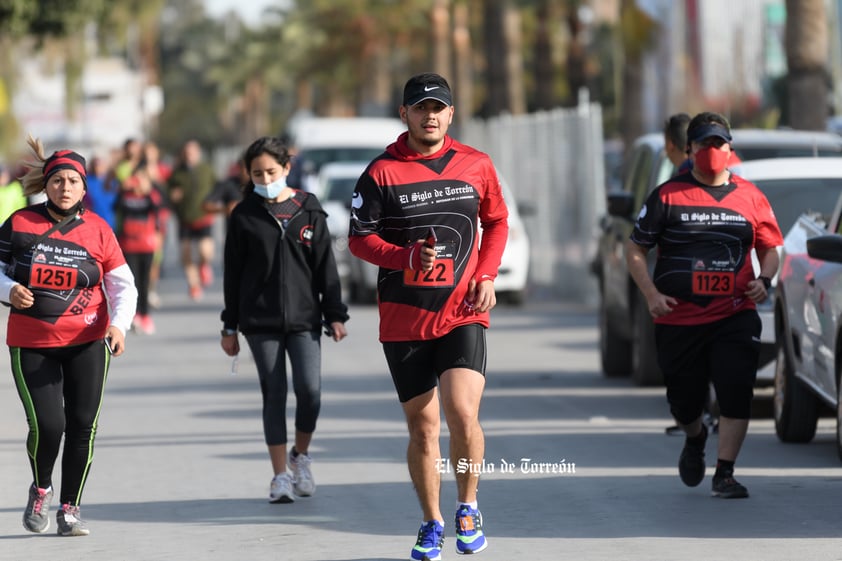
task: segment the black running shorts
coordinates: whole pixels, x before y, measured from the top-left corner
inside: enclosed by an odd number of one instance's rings
[[[709,382],[713,383],[716,394],[721,416],[739,419],[749,419],[758,364],[760,345],[761,322],[756,311],[747,310],[721,320],[706,324],[687,326],[656,324],[655,333],[659,364],[663,372],[669,405],[673,416],[682,424],[690,424],[701,416],[709,394]]]
[[[457,368],[467,368],[485,375],[486,361],[486,347],[485,328],[478,324],[470,324],[455,328],[447,334],[437,339],[421,341],[384,342],[383,346],[385,355],[400,402],[403,403],[436,387],[441,374],[450,369]]]

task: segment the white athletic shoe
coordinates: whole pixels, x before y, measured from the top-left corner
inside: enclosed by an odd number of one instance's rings
[[[288,459],[288,463],[292,473],[294,491],[298,496],[305,497],[311,496],[315,493],[316,487],[310,467],[312,461],[309,455],[299,453],[297,457],[293,457],[291,450]]]
[[[269,503],[291,503],[295,501],[292,488],[292,479],[289,473],[285,472],[284,473],[278,474],[272,479],[270,486]]]

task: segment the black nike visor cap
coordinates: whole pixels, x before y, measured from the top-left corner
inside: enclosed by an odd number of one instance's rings
[[[404,88],[403,97],[403,105],[408,106],[412,106],[425,100],[430,99],[436,100],[447,106],[452,106],[452,96],[449,84],[442,76],[434,73],[422,73],[414,76],[408,80]]]

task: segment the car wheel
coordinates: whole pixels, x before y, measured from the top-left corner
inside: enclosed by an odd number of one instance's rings
[[[780,441],[791,443],[803,443],[811,441],[816,433],[819,411],[817,399],[795,375],[791,360],[784,344],[779,344],[775,367],[773,405],[776,434]]]
[[[657,361],[657,353],[654,332],[654,324],[644,298],[635,298],[633,312],[632,368],[631,373],[632,381],[639,386],[654,386],[663,384],[663,376]]]
[[[631,348],[630,341],[620,336],[610,322],[602,299],[599,311],[600,330],[600,351],[602,370],[606,377],[628,376],[631,357]]]
[[[519,307],[523,305],[526,299],[525,290],[512,290],[503,292],[497,295],[498,301],[510,306]]]
[[[356,282],[351,283],[351,290],[350,301],[357,304],[364,304],[366,305],[376,303],[377,298],[376,294],[376,290],[367,288],[363,282],[356,281]]]

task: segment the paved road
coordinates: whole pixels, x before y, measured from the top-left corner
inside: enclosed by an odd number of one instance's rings
[[[164,306],[156,315],[158,334],[130,337],[128,353],[113,362],[92,471],[82,511],[93,533],[87,538],[30,535],[21,528],[20,517],[30,479],[24,450],[25,420],[6,366],[0,379],[0,560],[244,560],[381,561],[407,558],[421,517],[404,463],[405,428],[376,336],[376,311],[369,307],[353,307],[348,340],[324,343],[323,412],[312,452],[318,487],[316,496],[288,505],[269,505],[265,499],[271,474],[261,434],[259,393],[253,363],[244,355],[236,377],[218,345],[219,282],[201,303],[189,302],[179,275],[165,280]],[[833,425],[823,420],[816,443],[788,447],[777,443],[770,419],[756,419],[737,473],[753,494],[748,501],[723,501],[709,498],[709,478],[695,490],[682,487],[675,467],[682,439],[663,435],[669,421],[661,389],[634,388],[626,380],[607,380],[599,376],[594,313],[571,306],[536,301],[521,309],[497,308],[489,335],[490,350],[488,384],[482,412],[487,443],[486,468],[479,496],[491,545],[480,559],[581,560],[842,560],[838,514],[842,468],[835,455]],[[452,476],[446,476],[442,495],[446,514],[456,499]],[[542,465],[561,467],[564,473],[522,473]],[[444,559],[455,559],[451,529]],[[513,473],[500,471],[513,464]]]

